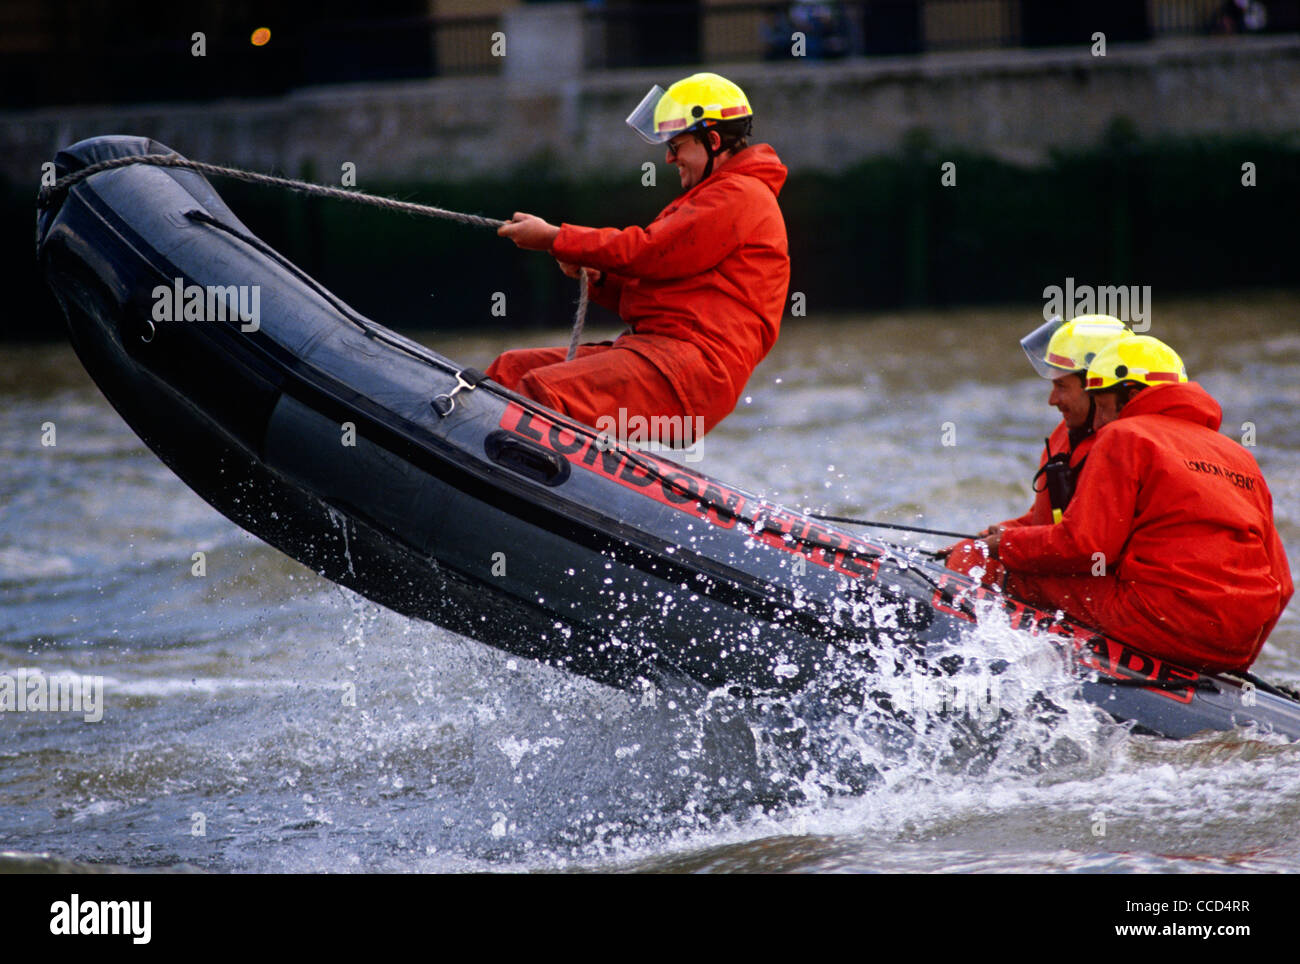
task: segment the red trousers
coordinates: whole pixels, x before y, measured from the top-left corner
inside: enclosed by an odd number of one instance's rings
[[[983,572],[979,580],[983,585],[999,587],[1011,597],[1048,612],[1063,610],[1074,622],[1095,628],[1112,637],[1135,646],[1156,657],[1211,671],[1246,669],[1241,660],[1216,652],[1211,644],[1197,644],[1184,638],[1172,639],[1170,629],[1160,614],[1163,608],[1180,605],[1177,595],[1148,589],[1147,594],[1158,599],[1168,595],[1161,606],[1144,600],[1138,588],[1131,583],[1121,582],[1115,575],[1047,575],[1010,572],[1000,560],[992,560],[967,539],[948,558],[946,567],[973,577],[972,569],[978,566]]]
[[[490,379],[594,428],[601,415],[618,420],[620,407],[626,410],[625,420],[633,416],[687,416],[684,406],[667,379],[656,366],[635,351],[606,343],[580,345],[573,361],[565,362],[566,348],[517,349],[502,353],[485,371]]]
[[[1063,610],[1076,621],[1107,631],[1113,631],[1120,587],[1117,579],[1112,576],[1075,575],[1071,576],[1048,576],[1009,572],[1001,561],[988,558],[981,545],[971,540],[962,540],[946,560],[947,568],[974,577],[973,569],[978,568],[982,570],[979,580],[983,585],[996,587],[1024,602],[1047,611]]]

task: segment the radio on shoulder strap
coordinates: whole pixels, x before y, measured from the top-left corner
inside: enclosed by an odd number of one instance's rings
[[[1081,461],[1077,466],[1070,466],[1071,452],[1051,454],[1049,442],[1049,457],[1035,475],[1033,480],[1036,491],[1043,491],[1037,488],[1038,477],[1042,476],[1049,500],[1053,523],[1060,523],[1064,512],[1073,496],[1079,475],[1086,459]]]

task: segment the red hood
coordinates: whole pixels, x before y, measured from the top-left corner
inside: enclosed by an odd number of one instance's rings
[[[1218,431],[1222,422],[1222,408],[1197,382],[1187,382],[1148,388],[1141,392],[1128,403],[1119,414],[1119,419],[1143,415],[1158,414],[1180,419]]]
[[[788,171],[769,144],[755,144],[743,150],[714,172],[713,177],[747,176],[756,178],[764,184],[777,196],[786,180]],[[708,183],[708,178],[700,184]]]

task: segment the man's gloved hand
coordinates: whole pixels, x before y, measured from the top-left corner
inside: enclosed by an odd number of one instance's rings
[[[999,523],[987,526],[977,534],[975,542],[978,543],[982,542],[989,546],[989,554],[992,558],[996,558],[996,545],[1000,540],[1000,536],[1005,526]],[[971,544],[972,540],[963,540],[935,551],[934,555],[938,558],[943,559],[948,564],[953,553]],[[989,541],[990,537],[994,540],[990,545]]]
[[[529,250],[549,251],[560,229],[540,218],[523,212],[515,212],[511,220],[498,228],[498,235],[512,240],[517,246]]]
[[[577,278],[582,266],[562,261],[557,258],[557,263],[564,274],[571,278]],[[593,285],[598,284],[602,276],[602,272],[597,269],[591,268],[587,268],[588,274],[588,282]]]
[[[987,551],[992,559],[999,559],[999,553],[1000,541],[1005,527],[999,525],[993,525],[980,534],[982,540],[987,547]]]

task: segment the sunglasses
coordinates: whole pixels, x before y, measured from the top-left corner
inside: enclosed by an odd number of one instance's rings
[[[677,143],[669,141],[665,145],[669,159],[676,159],[679,151],[681,147],[686,145],[692,138],[687,137]]]

